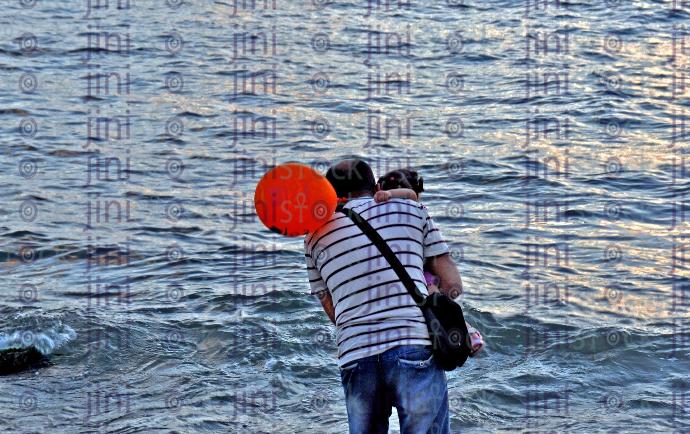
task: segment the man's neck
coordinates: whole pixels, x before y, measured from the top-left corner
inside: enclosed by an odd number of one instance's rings
[[[340,208],[350,201],[358,199],[367,198],[372,198],[373,200],[373,195],[370,193],[362,193],[360,194],[354,195],[350,195],[347,199],[347,200],[343,202],[339,202],[338,206],[337,206],[336,210],[340,210]]]

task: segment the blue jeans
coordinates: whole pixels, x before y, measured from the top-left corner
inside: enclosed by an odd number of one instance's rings
[[[397,410],[402,434],[450,434],[447,386],[445,373],[433,359],[431,348],[417,345],[408,345],[393,348],[380,354],[356,360],[340,368],[341,380],[345,393],[350,434],[388,434],[389,419],[394,405]]]

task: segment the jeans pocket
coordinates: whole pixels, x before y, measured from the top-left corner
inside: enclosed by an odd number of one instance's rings
[[[341,382],[343,386],[347,386],[348,383],[352,373],[354,373],[359,363],[357,362],[352,362],[344,366],[339,368],[340,372]]]
[[[358,366],[359,362],[355,361],[356,362],[351,362],[339,368],[341,373],[345,371],[349,371],[354,369]]]
[[[398,363],[400,366],[413,367],[411,368],[423,369],[429,367],[433,362],[433,352],[429,349],[424,348],[401,354],[398,358]]]

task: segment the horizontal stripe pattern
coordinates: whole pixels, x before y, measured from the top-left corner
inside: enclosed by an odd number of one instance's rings
[[[422,313],[381,253],[352,221],[341,213],[336,213],[326,224],[305,238],[305,259],[312,294],[329,291],[335,308],[339,366],[357,359],[377,354],[399,345],[431,345]],[[358,212],[373,226],[396,254],[422,293],[428,294],[423,273],[423,264],[425,259],[448,252],[448,247],[424,206],[414,201],[403,199],[395,199],[377,204],[370,196],[349,201],[345,206]]]

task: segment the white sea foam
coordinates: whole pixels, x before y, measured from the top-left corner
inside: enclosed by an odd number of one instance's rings
[[[76,332],[69,326],[60,323],[51,327],[42,330],[22,329],[16,330],[6,333],[0,331],[0,350],[11,348],[24,348],[33,346],[45,355],[49,355],[69,342],[73,340],[76,336]]]

